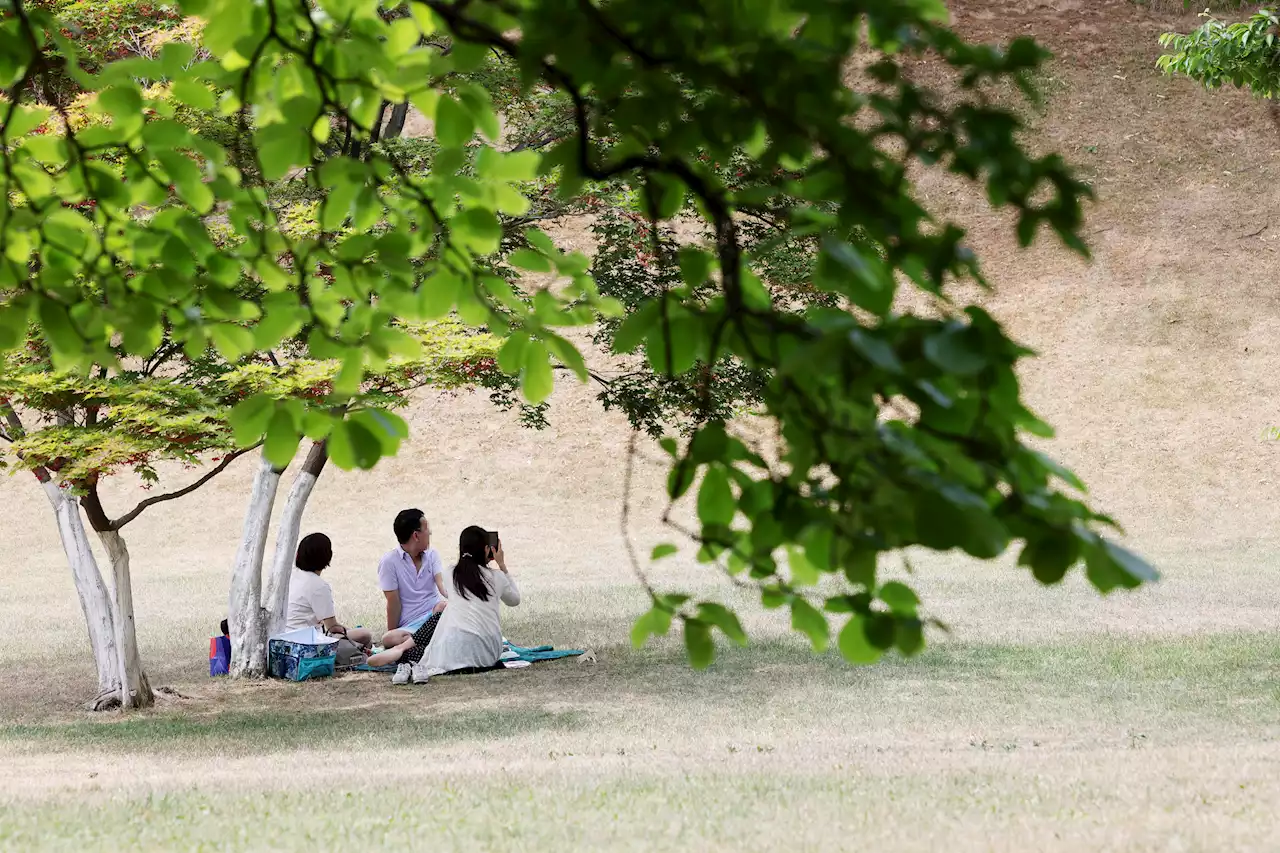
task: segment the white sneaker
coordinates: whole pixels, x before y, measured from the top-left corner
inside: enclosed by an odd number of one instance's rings
[[[421,661],[412,667],[411,675],[412,683],[417,684],[426,684],[429,680],[430,674],[426,665],[425,661]]]
[[[397,685],[401,685],[409,683],[412,669],[411,665],[407,663],[400,663],[396,671],[392,677],[392,684]]]

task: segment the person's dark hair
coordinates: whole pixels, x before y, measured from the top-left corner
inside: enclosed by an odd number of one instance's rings
[[[422,520],[426,514],[418,508],[401,510],[394,519],[393,528],[398,542],[404,545],[420,527]]]
[[[332,559],[332,548],[330,539],[324,534],[319,532],[306,535],[299,543],[296,554],[295,564],[298,569],[311,572],[319,572],[328,567]]]
[[[458,561],[453,571],[454,583],[461,597],[468,598],[470,593],[483,601],[489,600],[492,592],[482,569],[487,564],[486,549],[488,542],[487,530],[477,526],[469,526],[460,533],[459,548],[460,552]]]

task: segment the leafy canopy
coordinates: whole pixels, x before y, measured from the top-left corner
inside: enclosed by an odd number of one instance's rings
[[[1212,90],[1228,82],[1257,96],[1270,99],[1280,94],[1280,17],[1273,9],[1262,9],[1244,21],[1230,24],[1216,18],[1206,12],[1200,14],[1207,21],[1190,34],[1166,33],[1161,35],[1159,42],[1168,52],[1157,59],[1157,67],[1167,75],[1184,74]]]
[[[924,619],[914,592],[880,575],[884,553],[917,546],[990,559],[1021,543],[1019,561],[1039,582],[1055,583],[1081,562],[1100,591],[1135,586],[1155,575],[1143,561],[1103,537],[1112,520],[1080,497],[1084,484],[1023,440],[1053,434],[1021,401],[1016,367],[1029,354],[980,308],[959,309],[947,296],[953,281],[983,279],[962,228],[929,213],[914,193],[907,168],[916,162],[981,183],[995,208],[1012,208],[1022,246],[1044,226],[1084,254],[1081,201],[1091,196],[1058,155],[1033,156],[1016,139],[1021,125],[983,87],[1009,77],[1023,85],[1047,54],[1022,37],[1004,48],[969,44],[948,29],[941,0],[183,0],[182,10],[206,22],[196,45],[166,42],[156,55],[108,62],[90,76],[74,45],[46,10],[12,0],[0,22],[0,348],[22,341],[28,320],[37,321],[58,369],[111,363],[121,335],[126,355],[143,356],[163,332],[194,357],[211,345],[230,360],[292,336],[305,341],[308,358],[340,364],[318,410],[329,438],[354,452],[335,463],[366,467],[394,448],[369,437],[376,405],[361,406],[364,378],[415,346],[403,325],[455,315],[504,339],[495,361],[533,405],[548,399],[557,365],[585,379],[586,360],[561,331],[598,322],[616,354],[642,354],[652,380],[680,381],[660,407],[692,414],[685,442],[662,443],[671,458],[669,495],[696,501],[699,526],[687,532],[703,559],[755,590],[766,608],[788,608],[794,628],[823,650],[833,614],[845,618],[836,644],[846,658],[865,664],[893,647],[909,655],[922,647]],[[718,603],[652,590],[654,606],[636,625],[633,639],[666,633],[678,618],[695,666],[714,657],[713,629],[744,643],[739,621]],[[603,218],[605,261],[562,252],[536,227],[527,227],[550,189],[562,201],[599,197],[618,209]],[[750,399],[776,425],[781,451],[775,457],[728,431],[712,393],[724,389],[723,367],[741,386],[720,400]],[[63,73],[96,94],[88,108],[104,119],[60,134],[37,132],[64,107],[40,101],[44,77]],[[236,404],[238,443],[303,431],[288,402],[257,393]],[[411,104],[433,123],[433,147],[416,153],[378,139],[387,105]],[[607,257],[627,227],[652,244],[656,265],[621,278]],[[943,62],[958,86],[947,102],[911,81],[903,69],[920,56]],[[306,187],[308,205],[292,225],[267,188],[293,179]],[[676,245],[663,237],[672,218],[696,216],[706,237]],[[902,287],[936,296],[936,315],[896,311]],[[192,131],[191,115],[222,119],[235,127],[230,139]],[[508,144],[501,119],[517,115],[541,126]],[[865,87],[846,85],[853,57],[867,58]],[[555,287],[530,285],[507,271],[552,274]]]

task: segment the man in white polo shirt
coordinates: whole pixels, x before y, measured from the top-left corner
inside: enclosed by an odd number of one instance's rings
[[[420,509],[406,509],[399,512],[392,525],[400,546],[385,554],[378,566],[379,585],[386,599],[387,634],[382,642],[389,648],[406,640],[434,613],[442,611],[448,603],[443,576],[443,562],[437,550],[430,547],[431,526]]]

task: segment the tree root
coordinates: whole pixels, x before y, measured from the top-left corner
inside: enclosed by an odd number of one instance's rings
[[[92,712],[99,712],[121,708],[121,691],[117,688],[102,692],[96,698],[85,704],[85,709]]]

